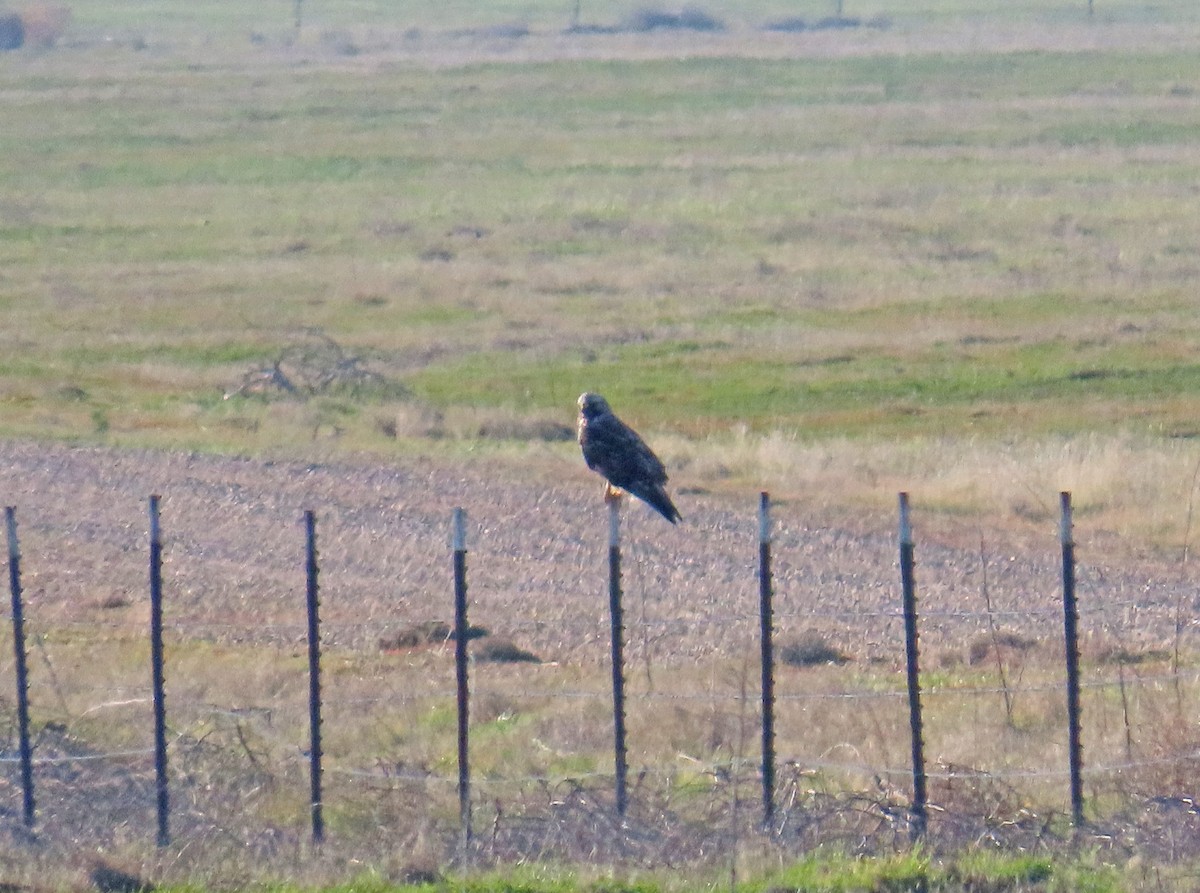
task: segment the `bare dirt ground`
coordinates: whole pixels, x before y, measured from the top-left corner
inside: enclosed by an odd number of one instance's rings
[[[380,643],[413,623],[452,618],[450,516],[457,505],[468,510],[470,620],[528,649],[560,672],[598,673],[607,662],[606,520],[597,477],[566,461],[452,463],[409,459],[388,464],[312,464],[31,443],[0,443],[0,500],[17,508],[27,620],[41,651],[32,655],[35,675],[52,674],[70,642],[91,637],[142,654],[147,612],[147,496],[161,495],[168,641],[261,649],[265,662],[298,661],[305,640],[302,512],[317,512],[322,590],[322,630],[336,689],[339,667],[380,652]],[[757,654],[757,498],[680,492],[684,523],[673,528],[639,504],[626,505],[623,516],[630,675],[636,689],[653,688],[650,669],[677,686]],[[27,871],[85,853],[143,851],[153,827],[153,783],[143,749],[126,770],[73,761],[89,753],[75,727],[94,711],[127,698],[145,703],[146,687],[107,690],[108,645],[96,644],[93,669],[58,664],[57,672],[93,673],[98,691],[60,704],[63,721],[44,722],[38,734],[40,827],[31,835],[20,827],[10,649],[3,660],[4,763],[0,781],[0,852]],[[773,509],[777,627],[781,641],[811,629],[863,666],[901,675],[903,645],[894,519],[791,501]],[[917,508],[917,549],[923,644],[932,666],[956,666],[991,624],[1061,653],[1060,554],[1053,524],[1042,539],[998,532],[980,552],[980,523],[930,518],[925,526]],[[726,852],[739,824],[750,827],[754,781],[746,778],[733,806],[686,820],[670,799],[639,798],[633,822],[643,830],[618,846],[600,796],[575,786],[495,808],[490,845],[495,858],[558,857],[692,863]],[[286,874],[305,851],[303,821],[247,826],[229,818],[284,781],[304,789],[300,748],[287,768],[264,774],[239,722],[225,733],[242,754],[237,785],[215,785],[229,752],[216,753],[219,735],[172,745],[181,785],[177,832],[252,854],[233,877]],[[1195,595],[1177,567],[1156,566],[1103,535],[1080,534],[1080,597],[1086,648],[1189,649]],[[788,802],[798,818],[783,836],[800,849],[831,836],[868,849],[907,839],[886,792],[863,801],[795,786]],[[371,814],[352,851],[423,850],[438,864],[454,840],[453,820],[405,803]],[[1007,834],[1042,841],[1049,825],[1043,816],[1016,820],[1022,799],[1004,787],[1005,831],[983,814],[963,821],[955,840]],[[188,877],[215,858],[211,848],[182,846],[148,865],[162,877]],[[193,679],[168,656],[168,686],[177,702],[187,701]],[[321,859],[330,876],[344,876],[347,851],[330,848]],[[431,689],[449,690],[445,661],[424,664]],[[785,698],[820,677],[783,674],[778,685]],[[345,692],[389,688],[368,674],[341,683]],[[1118,835],[1098,830],[1099,839],[1137,848],[1136,822]],[[249,690],[267,670],[246,672],[245,703],[255,703]],[[903,765],[904,735],[896,732],[891,760]],[[790,770],[802,774],[807,756],[800,749]]]

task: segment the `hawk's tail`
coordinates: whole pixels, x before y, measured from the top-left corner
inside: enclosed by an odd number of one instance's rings
[[[662,486],[658,485],[644,488],[632,492],[672,523],[682,520],[681,516]]]

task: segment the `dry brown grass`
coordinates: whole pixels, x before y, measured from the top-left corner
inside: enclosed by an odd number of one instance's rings
[[[891,511],[897,492],[909,491],[924,509],[945,517],[933,523],[962,528],[955,518],[972,515],[987,517],[987,525],[1046,535],[1057,528],[1059,491],[1071,491],[1077,516],[1089,528],[1113,533],[1134,549],[1153,547],[1181,562],[1200,532],[1194,505],[1200,451],[1192,441],[1096,433],[1062,438],[915,438],[869,442],[832,439],[809,441],[799,434],[776,432],[761,435],[741,429],[697,441],[660,434],[656,437],[680,481],[719,488],[763,487],[781,498],[795,498],[833,506],[859,505],[870,511]]]

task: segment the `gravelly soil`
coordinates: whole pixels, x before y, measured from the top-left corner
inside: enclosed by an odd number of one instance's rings
[[[325,634],[332,646],[369,647],[398,626],[451,616],[450,515],[456,505],[468,511],[468,562],[472,620],[518,639],[547,658],[570,660],[592,652],[600,660],[607,631],[607,530],[598,477],[572,465],[524,480],[520,469],[407,460],[388,465],[310,464],[26,443],[0,443],[0,500],[17,508],[28,614],[32,624],[142,622],[145,612],[148,494],[161,495],[167,623],[176,632],[244,640],[303,639],[303,511],[317,512]],[[645,622],[668,639],[661,657],[686,662],[702,654],[736,652],[757,636],[757,493],[742,500],[686,492],[679,497],[685,523],[673,528],[637,502],[624,507],[624,578],[630,623]],[[782,634],[813,626],[861,657],[896,657],[900,645],[898,560],[893,519],[844,513],[839,520],[792,502],[773,509],[777,620]],[[1042,541],[988,534],[986,580],[982,577],[977,525],[938,526],[935,537],[923,540],[919,498],[914,499],[919,596],[928,640],[958,642],[985,627],[983,586],[1002,626],[1047,639],[1060,634],[1060,552],[1052,526]],[[1079,594],[1085,630],[1161,643],[1172,638],[1178,599],[1192,612],[1192,588],[1175,569],[1119,560],[1113,543],[1079,534]]]

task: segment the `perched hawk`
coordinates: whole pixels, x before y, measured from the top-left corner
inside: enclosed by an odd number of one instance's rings
[[[578,441],[588,467],[606,477],[605,500],[618,498],[622,490],[630,492],[656,510],[672,523],[682,519],[665,490],[667,475],[663,464],[644,442],[639,435],[614,415],[606,400],[598,394],[584,393],[579,399]]]

